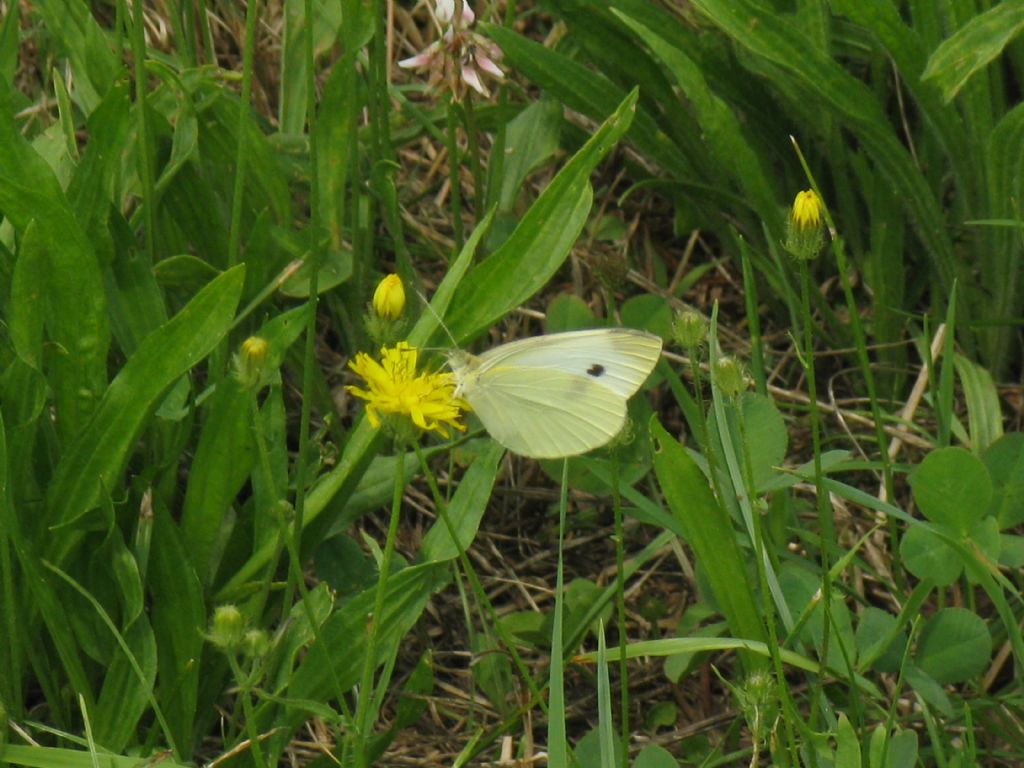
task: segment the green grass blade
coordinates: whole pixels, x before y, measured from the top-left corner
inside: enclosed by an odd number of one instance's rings
[[[595,119],[621,109],[623,99],[629,99],[629,95],[623,88],[564,55],[502,27],[482,25],[503,51],[506,59],[519,73],[558,97],[562,103]],[[689,160],[659,127],[651,115],[639,109],[630,129],[629,139],[641,150],[681,178],[694,177],[694,171]]]
[[[39,746],[0,745],[0,763],[23,766],[27,768],[93,768],[93,759],[87,751]],[[139,768],[147,762],[136,755],[126,756],[99,753],[98,758],[100,768]],[[192,768],[189,764],[179,762],[168,756],[164,756],[157,764],[164,768]]]
[[[783,236],[783,220],[779,212],[779,200],[784,198],[763,168],[762,160],[744,133],[739,120],[730,105],[713,92],[697,63],[655,31],[626,16],[621,16],[623,22],[639,36],[673,77],[686,96],[699,125],[707,147],[721,169],[732,178],[738,188],[742,190],[747,203],[756,209],[772,238],[780,241]]]
[[[941,211],[923,176],[890,124],[887,116],[875,96],[864,83],[847,72],[834,60],[814,47],[788,19],[749,0],[695,0],[694,5],[738,44],[754,55],[763,58],[782,70],[791,81],[796,93],[805,94],[804,99],[812,99],[821,113],[835,116],[855,135],[875,162],[878,170],[893,187],[927,252],[943,286],[948,289],[956,275],[953,249]]]
[[[101,696],[102,720],[98,729],[113,743],[129,740],[147,704],[151,705],[154,713],[175,756],[179,756],[173,736],[153,695],[153,684],[156,673],[156,651],[148,621],[135,622],[138,628],[134,633],[122,634],[101,604],[87,589],[66,573],[49,563],[44,562],[44,566],[64,580],[90,604],[102,623],[115,639],[120,650],[119,657],[114,659],[108,671],[109,688],[105,679],[104,692]],[[140,662],[136,650],[141,651],[145,669]],[[126,637],[131,637],[135,642],[134,649]]]

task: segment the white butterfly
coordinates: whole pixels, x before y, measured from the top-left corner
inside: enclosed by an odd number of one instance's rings
[[[553,334],[525,339],[502,345],[475,356],[459,350],[448,352],[448,363],[456,379],[456,396],[466,399],[492,437],[514,453],[533,458],[554,458],[582,454],[610,442],[625,425],[628,400],[646,380],[660,356],[663,341],[657,336],[631,329],[607,328]]]

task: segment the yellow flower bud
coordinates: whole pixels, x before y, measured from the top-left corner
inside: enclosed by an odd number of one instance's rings
[[[822,221],[824,206],[819,196],[812,189],[798,192],[794,201],[787,224],[787,236],[785,246],[789,252],[799,259],[808,260],[816,258],[823,244]]]
[[[820,227],[822,215],[822,201],[813,190],[805,190],[797,194],[792,207],[791,216],[796,229],[805,231]]]
[[[373,295],[372,304],[373,309],[377,316],[385,320],[395,320],[401,315],[405,305],[405,291],[400,277],[396,274],[389,274],[380,281]]]
[[[245,387],[250,388],[258,386],[262,378],[269,350],[269,343],[264,339],[257,336],[251,336],[243,342],[238,353],[235,357],[235,373],[237,378]]]

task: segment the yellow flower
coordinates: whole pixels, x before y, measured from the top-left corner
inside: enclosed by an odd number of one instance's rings
[[[793,223],[798,230],[809,230],[816,229],[821,225],[822,211],[822,202],[816,193],[812,190],[805,190],[797,194],[792,207],[791,216]]]
[[[455,395],[455,385],[451,373],[416,373],[418,351],[404,342],[399,342],[394,348],[381,348],[381,362],[364,353],[358,353],[348,366],[366,382],[366,389],[350,385],[345,388],[352,394],[367,401],[366,408],[367,416],[374,428],[381,426],[381,414],[406,416],[421,430],[434,430],[447,438],[449,427],[462,431],[466,427],[459,423],[460,412],[468,406]]]
[[[389,320],[397,319],[402,313],[405,303],[405,291],[400,277],[396,274],[389,274],[380,281],[373,295],[372,306],[376,315],[382,319]]]

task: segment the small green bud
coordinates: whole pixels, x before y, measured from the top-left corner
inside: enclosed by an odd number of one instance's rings
[[[243,640],[245,629],[245,620],[240,610],[234,605],[228,604],[217,607],[211,620],[209,638],[210,642],[222,650],[229,650],[237,648]]]
[[[714,380],[720,391],[728,397],[733,398],[746,389],[747,385],[742,364],[735,358],[731,356],[723,356],[716,359],[713,370]]]
[[[259,629],[251,629],[245,633],[242,644],[242,652],[246,657],[258,659],[266,655],[270,648],[270,641],[266,631]]]
[[[706,320],[699,312],[691,309],[685,309],[677,312],[673,319],[673,331],[674,337],[678,344],[685,349],[692,349],[702,344],[706,340],[708,327]]]

